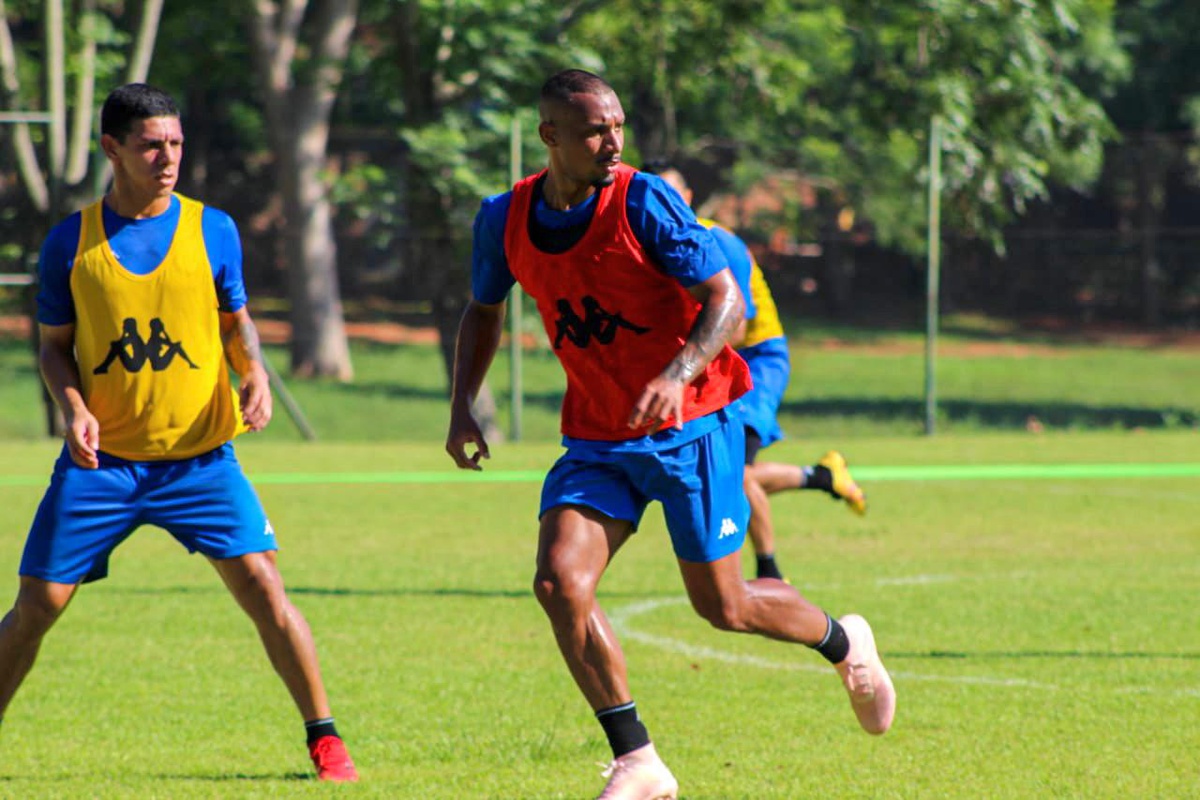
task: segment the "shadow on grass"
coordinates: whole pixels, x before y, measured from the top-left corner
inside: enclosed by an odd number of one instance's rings
[[[1085,659],[1108,660],[1126,659],[1153,660],[1200,660],[1200,653],[1178,653],[1068,650],[1064,651],[1037,650],[1017,651],[944,651],[932,650],[924,652],[899,652],[889,651],[885,654],[890,658],[965,660],[980,659]]]
[[[151,774],[144,777],[149,779],[170,781],[216,783],[286,781],[316,781],[315,774],[295,772],[269,774],[249,774],[241,773],[204,775],[186,774]],[[0,783],[36,783],[77,781],[82,776],[70,774],[62,775],[39,775],[35,778],[26,776],[0,775]]]
[[[407,588],[381,589],[341,587],[286,586],[286,592],[293,596],[358,597],[454,597],[492,599],[530,599],[534,597],[532,588],[522,589],[427,588],[423,589]],[[105,592],[117,594],[156,596],[163,595],[223,595],[227,592],[220,584],[209,587],[193,586],[152,587],[105,587]],[[666,597],[680,597],[679,591],[645,592],[601,591],[598,596],[602,599],[648,599]]]
[[[1200,414],[1196,410],[1177,407],[1156,408],[1117,405],[1109,406],[1062,402],[1033,403],[944,400],[938,403],[939,418],[952,422],[970,422],[985,428],[1025,429],[1032,418],[1045,427],[1062,428],[1168,428],[1193,427],[1200,423]],[[860,417],[889,422],[901,421],[920,425],[924,420],[924,404],[921,400],[846,397],[799,401],[784,401],[780,412],[808,416]]]
[[[279,781],[316,781],[315,774],[291,772],[277,774],[246,774],[242,773],[201,775],[159,774],[149,776],[155,779],[169,781],[215,783]]]

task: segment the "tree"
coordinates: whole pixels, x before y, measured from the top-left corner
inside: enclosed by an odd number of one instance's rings
[[[26,122],[15,123],[11,143],[30,205],[53,222],[78,201],[93,196],[92,186],[105,183],[109,167],[103,158],[91,160],[96,80],[110,80],[123,71],[125,82],[144,82],[149,71],[163,0],[143,0],[136,16],[123,11],[124,4],[82,0],[70,18],[65,17],[63,0],[44,0],[42,21],[46,41],[41,60],[44,72],[34,68],[39,62],[32,42],[15,43],[4,1],[0,2],[0,108],[13,111],[43,108],[51,114],[46,136],[37,135]],[[21,21],[33,21],[37,16],[34,3],[14,3],[13,10]],[[68,72],[75,79],[73,101],[68,105],[66,90]],[[132,22],[135,30],[132,36],[118,28],[117,21]],[[36,81],[22,81],[22,77],[31,73]],[[132,44],[127,55],[122,49],[127,42]],[[44,145],[39,153],[38,140]]]
[[[563,35],[583,14],[600,4],[592,1],[525,0],[515,3],[498,0],[405,0],[401,2],[370,2],[363,9],[365,71],[355,80],[356,120],[394,130],[404,157],[393,166],[359,173],[358,201],[375,206],[403,204],[391,217],[403,221],[388,231],[389,245],[401,250],[410,269],[405,273],[431,303],[449,378],[457,327],[468,293],[471,224],[481,198],[508,188],[509,134],[514,115],[534,106],[542,80],[566,58]],[[485,385],[477,401],[477,412],[490,437],[498,436],[493,397]],[[532,130],[532,117],[524,116],[526,130]],[[534,140],[529,153],[541,155]]]
[[[703,156],[715,146],[731,149],[746,175],[794,169],[839,198],[832,212],[847,204],[860,208],[882,243],[916,255],[924,251],[923,182],[930,118],[938,114],[944,122],[947,227],[1002,243],[1000,231],[1035,198],[1044,197],[1051,181],[1078,188],[1094,180],[1102,163],[1103,143],[1114,134],[1097,97],[1123,76],[1127,61],[1114,36],[1112,0],[929,0],[905,4],[844,0],[817,4],[806,0],[684,2],[680,0],[620,0],[593,13],[579,31],[608,61],[610,81],[634,90],[633,124],[643,153]]]
[[[1200,177],[1200,149],[1193,143],[1200,130],[1200,50],[1193,46],[1200,31],[1200,6],[1176,0],[1148,0],[1135,4],[1121,4],[1117,11],[1117,26],[1136,66],[1127,84],[1106,102],[1107,111],[1125,136],[1125,142],[1112,150],[1105,170],[1106,186],[1115,200],[1121,234],[1137,239],[1141,276],[1141,314],[1143,323],[1154,327],[1162,322],[1164,301],[1170,290],[1170,277],[1162,267],[1159,251],[1159,238],[1172,179],[1182,174],[1194,185]]]
[[[13,38],[9,10],[0,0],[0,109],[14,112],[45,109],[50,113],[46,131],[34,131],[27,122],[15,122],[10,142],[25,191],[26,209],[9,208],[6,220],[27,233],[21,250],[33,250],[55,221],[94,196],[97,187],[106,185],[111,168],[103,157],[93,158],[93,126],[97,81],[110,81],[123,73],[124,82],[144,82],[148,74],[162,8],[162,0],[143,0],[136,15],[125,13],[123,4],[82,0],[67,19],[62,0],[44,0],[41,19],[45,48],[39,60],[35,43]],[[63,419],[44,386],[41,393],[50,436],[61,432]],[[38,18],[36,3],[13,3],[14,20],[34,23]],[[68,104],[66,89],[68,73],[74,80],[73,102]],[[132,23],[135,32],[131,35],[119,29],[117,22]],[[32,326],[34,352],[39,348],[37,324]],[[123,46],[132,43],[127,54]],[[24,217],[26,225],[15,222]]]
[[[256,0],[250,20],[256,71],[265,102],[269,136],[276,158],[276,173],[284,210],[285,253],[288,264],[292,330],[292,372],[300,376],[330,376],[342,380],[351,380],[353,373],[344,321],[328,185],[322,175],[329,138],[330,118],[342,77],[358,12],[358,0],[287,0],[279,2]]]

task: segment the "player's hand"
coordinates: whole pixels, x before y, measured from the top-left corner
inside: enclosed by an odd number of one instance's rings
[[[254,361],[251,367],[239,380],[239,396],[243,421],[250,431],[256,432],[263,430],[272,418],[273,410],[273,398],[270,390],[269,377],[262,365]]]
[[[683,426],[683,400],[686,384],[676,379],[660,375],[647,384],[635,404],[629,419],[628,426],[632,429],[650,426],[652,434],[662,430],[669,419],[674,419],[673,427],[681,430]]]
[[[98,455],[99,425],[97,419],[88,411],[84,410],[76,413],[66,420],[66,428],[64,436],[72,461],[81,467],[89,469],[96,469],[99,465]]]
[[[468,411],[452,415],[446,443],[446,450],[459,468],[478,471],[482,470],[480,460],[490,458],[489,448],[480,428],[472,415]],[[466,449],[472,443],[476,451],[468,456]]]

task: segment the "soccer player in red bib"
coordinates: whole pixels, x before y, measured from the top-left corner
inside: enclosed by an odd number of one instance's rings
[[[507,293],[516,281],[535,299],[551,344],[568,377],[561,418],[565,452],[543,482],[535,588],[569,670],[609,739],[613,757],[600,798],[630,800],[677,797],[678,783],[657,753],[630,694],[623,652],[596,598],[596,588],[611,559],[635,531],[650,500],[660,501],[689,598],[697,613],[719,629],[753,633],[810,646],[836,666],[861,725],[875,735],[886,731],[894,718],[895,695],[865,620],[853,614],[836,621],[780,580],[744,581],[739,555],[749,512],[742,486],[745,430],[733,405],[751,386],[748,368],[726,342],[743,317],[744,301],[719,247],[676,192],[662,180],[621,165],[624,113],[617,95],[601,77],[578,69],[553,75],[541,89],[539,133],[550,157],[547,169],[518,183],[511,191],[485,200],[475,220],[472,293],[458,332],[447,451],[461,469],[480,469],[490,450],[470,409],[501,339]]]
[[[64,418],[66,441],[25,543],[16,603],[0,623],[0,715],[34,663],[41,641],[83,583],[106,577],[110,553],[144,523],[162,527],[190,551],[203,553],[256,626],[263,645],[304,719],[310,754],[321,780],[354,781],[358,775],[334,724],[308,623],[286,596],[276,561],[276,534],[235,456],[231,440],[241,432],[262,430],[272,417],[272,400],[256,329],[247,309],[238,230],[229,215],[176,193],[184,139],[178,110],[170,95],[142,83],[114,89],[102,106],[100,144],[114,171],[111,192],[54,227],[41,250],[38,303],[41,373]],[[229,367],[238,373],[237,389],[231,383]]]

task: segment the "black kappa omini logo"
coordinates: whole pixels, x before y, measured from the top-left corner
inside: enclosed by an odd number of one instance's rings
[[[554,344],[555,349],[561,349],[564,338],[581,348],[586,348],[593,339],[601,344],[608,345],[614,340],[618,330],[622,328],[632,331],[638,335],[648,332],[650,328],[637,325],[627,320],[619,313],[611,313],[602,308],[594,297],[586,295],[580,299],[584,314],[581,318],[575,311],[568,299],[559,299],[556,304],[560,315],[555,322],[556,334]]]
[[[192,370],[200,368],[189,357],[183,347],[183,343],[171,339],[161,319],[156,317],[150,320],[150,335],[148,339],[141,338],[136,318],[126,318],[123,322],[121,338],[111,342],[108,354],[104,361],[93,370],[93,374],[106,374],[114,361],[119,360],[127,372],[139,372],[148,362],[154,372],[165,370],[177,356],[187,363]]]

